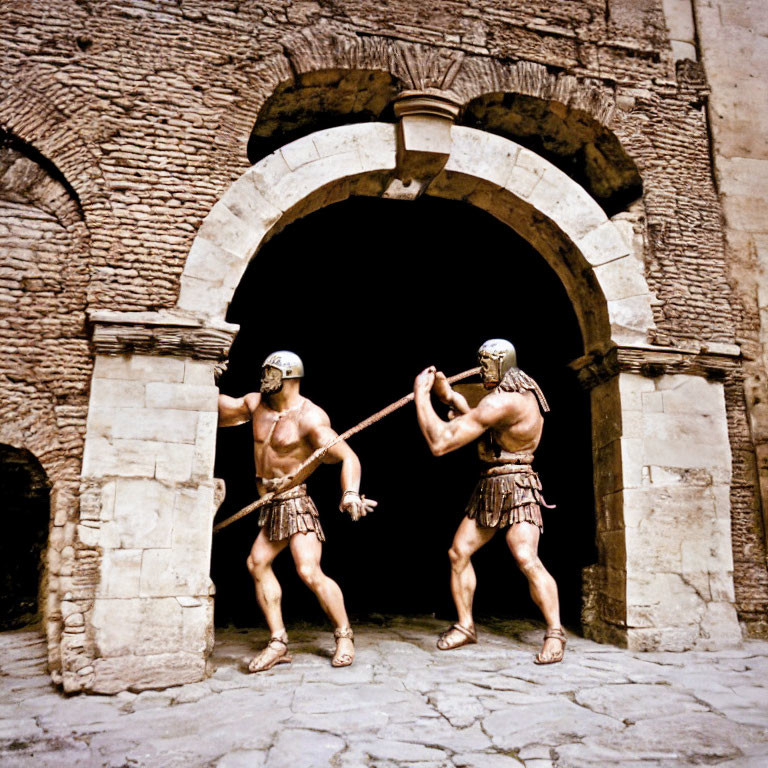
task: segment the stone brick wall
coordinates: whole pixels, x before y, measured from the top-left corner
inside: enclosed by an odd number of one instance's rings
[[[768,109],[764,85],[768,67],[768,22],[763,8],[743,0],[728,2],[694,0],[693,5],[703,61],[711,91],[709,115],[714,166],[724,214],[730,282],[734,288],[737,310],[736,334],[744,357],[743,381],[732,388],[731,397],[735,407],[734,432],[740,443],[733,481],[741,500],[739,509],[750,510],[762,504],[763,521],[743,512],[735,522],[742,547],[736,558],[738,593],[754,623],[762,625],[762,633],[768,633],[766,604],[763,598],[768,575],[758,564],[765,561],[768,508],[768,228]],[[753,482],[756,473],[760,484]]]
[[[0,442],[28,450],[40,461],[51,483],[51,525],[43,590],[43,602],[50,637],[58,639],[63,624],[60,609],[61,596],[70,591],[79,579],[88,579],[90,557],[74,548],[74,528],[78,515],[79,478],[92,365],[85,325],[85,312],[88,277],[85,235],[77,202],[52,168],[33,159],[30,150],[7,142],[0,149],[0,345],[4,353],[0,356]],[[60,667],[58,643],[52,642],[49,662],[53,671]],[[81,639],[83,631],[82,623],[70,626],[71,633]]]

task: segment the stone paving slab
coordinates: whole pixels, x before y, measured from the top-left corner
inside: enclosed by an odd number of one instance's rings
[[[748,641],[740,648],[720,652],[640,653],[599,645],[572,635],[563,664],[539,667],[532,663],[543,629],[532,622],[496,622],[481,628],[479,644],[441,653],[433,645],[443,624],[428,618],[390,618],[382,624],[356,626],[357,659],[351,668],[331,668],[332,634],[326,629],[304,626],[291,628],[292,663],[257,675],[246,674],[247,661],[268,639],[265,630],[222,630],[217,633],[214,676],[200,683],[134,694],[65,697],[51,685],[45,671],[45,644],[36,630],[0,633],[0,763],[3,767],[208,768],[527,768],[636,768],[716,765],[725,768],[765,768],[768,764],[768,642]]]

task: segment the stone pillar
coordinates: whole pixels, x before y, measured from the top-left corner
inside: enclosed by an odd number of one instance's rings
[[[624,644],[635,650],[716,649],[741,642],[734,604],[730,516],[731,459],[722,377],[735,364],[733,348],[722,349],[691,352],[648,347],[620,347],[589,363],[583,359],[575,365],[583,382],[591,385],[599,562],[585,572],[584,628],[586,635],[598,640]]]
[[[92,315],[96,355],[82,469],[81,510],[76,536],[80,545],[98,553],[91,594],[83,612],[87,650],[93,658],[85,676],[68,674],[66,646],[62,647],[64,688],[105,693],[167,686],[203,680],[213,643],[213,588],[209,577],[212,517],[215,511],[213,473],[217,417],[218,390],[214,382],[214,365],[226,355],[236,328],[204,328],[194,320],[158,313],[98,313]],[[68,612],[79,609],[62,595],[62,612],[66,626]]]

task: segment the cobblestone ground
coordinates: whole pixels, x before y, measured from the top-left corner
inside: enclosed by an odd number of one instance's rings
[[[531,663],[543,630],[527,621],[481,626],[481,643],[449,653],[435,650],[435,635],[443,626],[434,620],[410,618],[357,627],[357,660],[351,668],[331,669],[332,634],[314,627],[291,630],[293,663],[256,675],[245,674],[245,662],[267,639],[264,630],[228,630],[217,633],[216,673],[206,682],[137,694],[65,697],[52,688],[44,671],[44,640],[31,630],[0,633],[0,766],[112,766],[251,768],[363,767],[462,768],[634,767],[708,765],[748,768],[768,767],[768,642],[748,641],[742,648],[715,653],[634,653],[570,636],[565,662],[542,668]]]

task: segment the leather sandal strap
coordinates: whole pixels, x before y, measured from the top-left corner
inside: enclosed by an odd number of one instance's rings
[[[458,631],[466,637],[472,640],[476,640],[476,633],[472,630],[468,629],[457,623],[456,622],[448,631],[454,630],[454,629]]]
[[[277,642],[281,644],[287,648],[288,644],[287,640],[274,636],[276,637],[271,637],[267,644],[267,646],[271,645],[273,642]]]
[[[354,642],[354,634],[353,630],[349,626],[344,628],[336,628],[334,631],[334,637],[336,640],[343,639],[348,639]]]
[[[566,641],[566,637],[564,632],[562,628],[551,628],[553,629],[548,629],[545,633],[544,639],[556,639],[560,640],[565,647]]]

